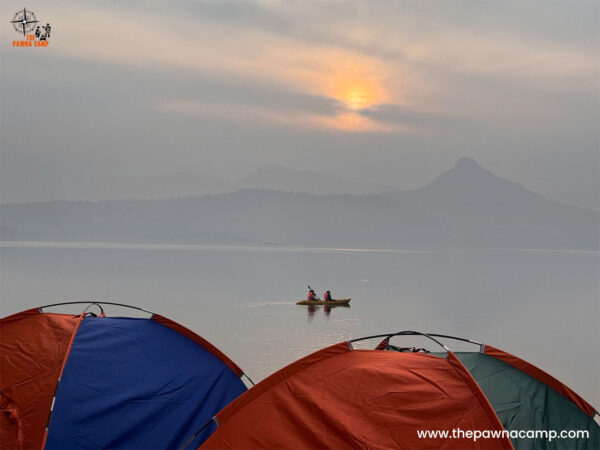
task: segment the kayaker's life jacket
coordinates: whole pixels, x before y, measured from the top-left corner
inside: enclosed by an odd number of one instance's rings
[[[315,299],[315,294],[311,291],[309,291],[307,298],[308,301],[314,301]]]
[[[330,293],[326,292],[324,294],[324,301],[331,301],[331,297]]]

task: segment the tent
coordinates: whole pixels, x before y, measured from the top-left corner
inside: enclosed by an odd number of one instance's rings
[[[0,447],[9,449],[28,448],[178,448],[207,420],[247,389],[241,378],[243,371],[218,349],[191,331],[165,317],[137,308],[133,308],[151,314],[151,318],[107,317],[101,306],[115,303],[101,303],[98,314],[85,311],[78,315],[43,312],[48,306],[24,311],[0,320]],[[198,446],[213,430],[209,426],[193,440]]]
[[[460,338],[407,331],[342,342],[315,352],[274,373],[228,405],[210,423],[219,426],[201,447],[211,449],[252,448],[424,448],[463,449],[475,448],[560,449],[565,448],[600,449],[600,430],[597,410],[559,381],[525,361],[493,347]],[[390,343],[391,339],[416,335],[427,337],[443,348],[442,352],[432,353],[422,348],[403,348]],[[530,430],[583,430],[589,433],[588,437],[566,438],[524,435]],[[475,351],[453,353],[441,341],[447,338],[464,341],[477,346]],[[373,338],[384,339],[375,349],[356,349],[357,341]]]

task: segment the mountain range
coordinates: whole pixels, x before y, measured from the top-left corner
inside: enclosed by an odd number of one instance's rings
[[[67,202],[63,201],[0,205],[1,240],[30,240],[245,244],[276,243],[290,245],[385,248],[523,248],[597,250],[599,245],[600,213],[547,199],[518,184],[497,176],[479,165],[475,160],[463,158],[452,168],[421,189],[410,191],[398,191],[381,186],[349,183],[325,175],[281,170],[280,166],[268,166],[240,180],[246,188],[222,193],[176,198]],[[203,186],[194,176],[181,178],[178,189]],[[330,193],[317,195],[311,192],[329,189]],[[341,193],[344,189],[355,193]],[[283,183],[287,192],[280,190]]]
[[[293,170],[277,164],[267,164],[234,181],[220,179],[194,172],[185,172],[146,176],[131,176],[113,175],[102,178],[81,194],[81,199],[88,200],[143,199],[154,199],[199,196],[209,194],[233,192],[244,189],[261,189],[303,193],[322,194],[339,194],[343,193],[360,194],[381,193],[394,188],[389,186],[367,183],[348,181],[342,178],[318,172]]]

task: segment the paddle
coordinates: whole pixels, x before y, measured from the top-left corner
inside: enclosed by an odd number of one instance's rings
[[[318,294],[317,296],[315,291],[315,298],[320,301],[320,298],[318,296]],[[309,290],[312,290],[311,286],[309,284],[308,286]]]

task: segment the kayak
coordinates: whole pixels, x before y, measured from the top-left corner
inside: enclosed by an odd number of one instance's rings
[[[296,305],[316,305],[333,306],[337,306],[348,305],[351,299],[347,298],[348,299],[336,299],[329,301],[320,300],[316,301],[303,300],[296,303]]]

